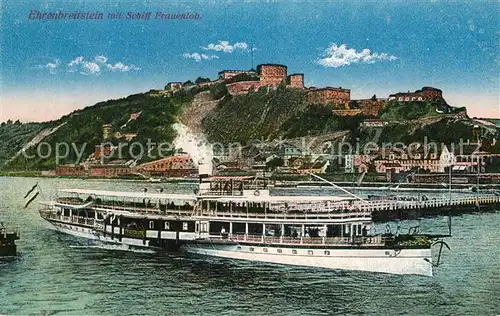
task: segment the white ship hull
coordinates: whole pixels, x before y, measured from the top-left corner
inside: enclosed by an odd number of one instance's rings
[[[77,225],[73,225],[69,223],[66,223],[56,222],[48,220],[49,223],[53,226],[56,231],[67,234],[77,237],[97,240],[98,238],[93,232],[93,228],[84,227]]]
[[[302,248],[298,249],[286,248],[239,245],[217,245],[202,243],[184,245],[184,249],[188,254],[192,254],[269,263],[310,267],[315,267],[339,270],[351,270],[395,274],[404,274],[432,276],[432,260],[431,249],[404,249],[400,250],[388,249],[360,249],[316,248]]]
[[[126,247],[141,248],[149,248],[149,244],[148,240],[144,246],[142,239],[132,238],[126,238],[124,236],[120,242],[117,238],[112,238],[108,236],[103,236],[103,234],[96,231],[92,228],[88,227],[83,227],[79,225],[73,225],[69,223],[63,223],[59,222],[49,221],[57,231],[63,233],[77,237],[101,242],[109,244],[122,245]]]

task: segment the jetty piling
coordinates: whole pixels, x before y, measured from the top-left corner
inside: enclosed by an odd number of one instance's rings
[[[484,212],[488,212],[500,210],[500,196],[491,196],[470,196],[450,199],[446,198],[432,199],[424,201],[403,201],[395,200],[375,202],[368,204],[359,204],[359,210],[370,210],[374,221],[385,221],[399,219],[413,219],[423,217],[445,215],[457,215],[479,211]]]

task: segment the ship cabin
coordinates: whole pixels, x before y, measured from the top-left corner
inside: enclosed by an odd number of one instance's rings
[[[269,195],[270,180],[265,178],[259,178],[251,176],[213,176],[202,179],[199,188],[199,194],[204,197],[209,196],[241,196],[264,195]]]
[[[59,196],[55,203],[45,203],[45,208],[39,211],[42,217],[60,224],[76,225],[83,228],[92,228],[103,232],[105,236],[120,241],[124,238],[142,239],[144,244],[152,246],[164,247],[163,242],[170,240],[191,240],[196,238],[195,233],[197,229],[195,220],[192,216],[197,199],[194,194],[174,194],[142,192],[126,192],[76,189],[59,190]]]
[[[187,215],[191,214],[197,199],[194,194],[172,194],[160,192],[149,192],[146,190],[142,192],[128,192],[97,190],[75,189],[64,189],[59,191],[59,196],[56,202],[56,206],[61,206],[63,209],[89,211],[89,209],[97,210],[118,212],[119,211],[143,214],[168,214]]]
[[[275,196],[254,194],[252,195],[240,195],[232,197],[205,197],[200,201],[196,210],[196,218],[205,220],[208,226],[207,239],[211,240],[224,239],[241,242],[262,243],[268,244],[293,245],[301,244],[308,245],[340,244],[363,243],[370,239],[369,232],[371,228],[371,214],[368,210],[362,211],[353,207],[353,199],[348,197],[324,196]]]

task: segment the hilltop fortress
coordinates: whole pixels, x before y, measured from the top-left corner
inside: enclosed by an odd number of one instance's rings
[[[388,98],[378,98],[374,95],[371,99],[365,99],[351,100],[351,90],[346,88],[329,86],[320,88],[314,87],[306,87],[304,84],[304,73],[296,73],[288,74],[288,66],[279,64],[259,64],[256,69],[244,70],[223,70],[218,73],[218,77],[215,81],[205,80],[195,84],[190,81],[185,83],[179,82],[170,82],[165,86],[165,90],[160,90],[157,94],[170,94],[180,90],[196,86],[202,87],[209,85],[224,83],[228,91],[232,95],[238,95],[247,94],[252,91],[257,91],[262,88],[275,89],[280,85],[284,85],[288,88],[301,89],[306,91],[308,104],[322,106],[331,106],[334,114],[340,116],[352,116],[360,114],[366,115],[377,116],[387,101],[409,102],[444,101],[441,90],[430,87],[424,87],[413,92],[391,94]]]

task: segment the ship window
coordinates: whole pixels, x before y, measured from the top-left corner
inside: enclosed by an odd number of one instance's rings
[[[312,250],[308,250],[308,255],[313,255],[313,251]]]
[[[297,250],[292,250],[292,254],[297,254]]]
[[[329,256],[330,255],[330,251],[326,250],[325,252],[324,250],[324,255]]]
[[[268,252],[268,249],[267,248],[263,248],[263,252]]]
[[[251,247],[250,246],[249,251],[254,251],[254,249],[255,248]]]
[[[167,220],[164,224],[164,228],[165,230],[169,230],[170,228],[170,224]]]
[[[241,246],[237,246],[237,250],[241,250]]]
[[[277,253],[282,253],[282,249],[277,249]]]
[[[183,222],[183,230],[188,230],[188,223],[187,222]]]
[[[149,227],[150,229],[154,229],[154,221],[149,221]]]

